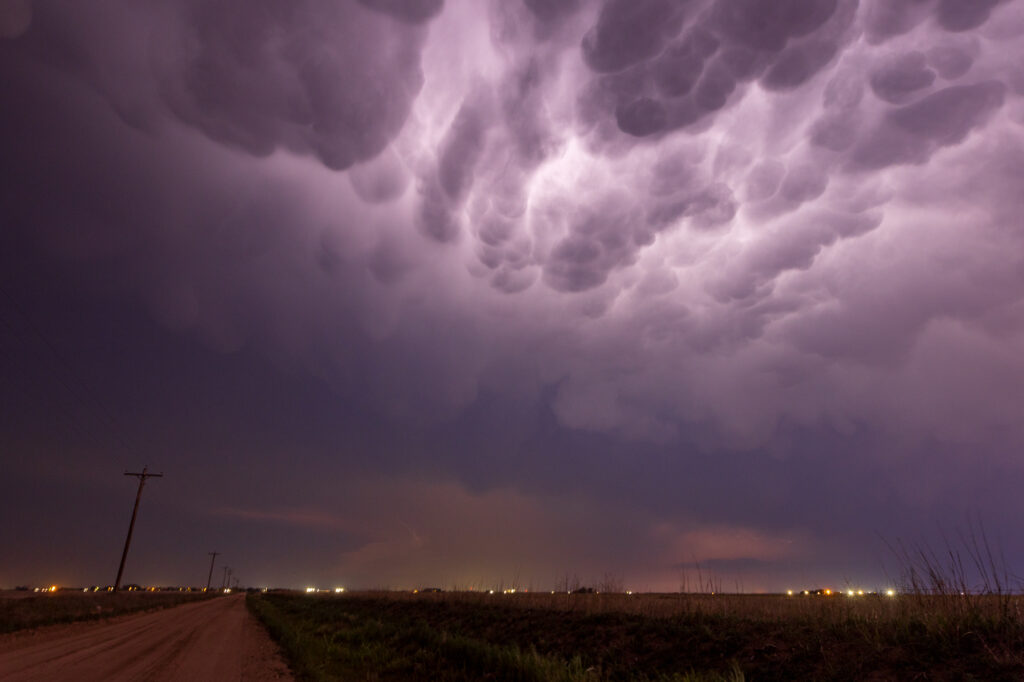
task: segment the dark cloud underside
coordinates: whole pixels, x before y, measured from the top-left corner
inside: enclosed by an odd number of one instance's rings
[[[492,575],[508,556],[482,525],[516,513],[515,546],[544,581],[568,562],[614,564],[631,552],[659,586],[696,557],[727,572],[774,575],[822,554],[848,558],[828,527],[862,549],[871,529],[963,512],[976,499],[996,520],[1018,516],[1024,373],[1024,205],[1023,2],[1019,0],[496,0],[192,1],[173,4],[9,0],[0,5],[0,137],[4,182],[0,190],[8,376],[3,399],[27,416],[3,421],[4,446],[68,466],[109,464],[65,430],[46,431],[47,400],[68,390],[47,368],[33,318],[60,352],[104,379],[116,408],[178,444],[187,412],[151,397],[161,389],[139,378],[139,398],[128,397],[135,375],[89,344],[104,333],[165,357],[164,375],[183,377],[173,396],[223,396],[206,407],[232,426],[203,421],[169,462],[184,469],[254,467],[252,490],[215,504],[198,492],[183,509],[232,529],[260,523],[338,537],[329,560],[358,567],[361,577],[420,561],[440,579],[477,555],[489,557],[473,575]],[[630,539],[607,549],[588,533],[588,512]],[[459,540],[445,528],[466,515],[482,519]],[[295,475],[292,467],[329,472],[335,482]],[[407,567],[386,580],[411,581]]]

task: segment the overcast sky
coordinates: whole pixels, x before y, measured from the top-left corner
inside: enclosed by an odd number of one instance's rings
[[[951,542],[981,525],[1012,571],[1024,572],[1024,172],[1024,0],[127,0],[0,0],[0,585],[112,583],[137,486],[123,471],[163,471],[146,486],[125,579],[141,583],[205,584],[210,550],[247,585],[552,587],[569,575],[588,585],[612,577],[635,590],[674,590],[712,574],[720,589],[769,590],[823,586],[886,587],[900,574],[888,545]]]

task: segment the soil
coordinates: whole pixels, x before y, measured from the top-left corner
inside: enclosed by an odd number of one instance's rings
[[[110,682],[149,681],[241,680],[257,682],[293,680],[276,644],[246,608],[244,594],[217,598],[153,612],[127,615],[103,621],[52,626],[0,637],[0,678],[6,682],[35,681],[106,681]]]

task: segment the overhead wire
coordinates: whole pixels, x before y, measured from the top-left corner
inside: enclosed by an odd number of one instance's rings
[[[21,319],[24,327],[39,341],[56,363],[38,363],[47,368],[51,378],[65,390],[83,410],[85,414],[93,414],[101,418],[96,421],[106,428],[106,436],[101,437],[95,431],[90,434],[96,444],[101,444],[111,438],[123,449],[125,455],[129,455],[133,450],[115,415],[100,398],[98,394],[76,371],[73,365],[39,327],[33,320],[31,316],[4,287],[0,285],[0,295],[18,315]],[[1,314],[0,319],[4,324],[25,348],[34,350],[38,349],[12,321]],[[46,396],[42,398],[52,407],[62,411],[72,424],[81,421],[65,406],[61,406],[43,391],[36,396]],[[76,425],[83,428],[84,432],[91,432],[87,425],[81,423]]]

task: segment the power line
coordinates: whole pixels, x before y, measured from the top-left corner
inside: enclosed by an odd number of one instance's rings
[[[131,452],[127,440],[118,428],[118,422],[112,411],[100,400],[97,394],[76,372],[72,364],[58,349],[42,331],[27,312],[9,292],[0,285],[0,294],[4,298],[23,321],[24,325],[34,336],[38,338],[56,361],[56,369],[63,369],[63,374],[75,381],[73,382],[66,380],[62,373],[51,367],[51,375],[85,410],[98,412],[101,419],[110,429],[114,438],[126,453]],[[26,347],[32,347],[20,331],[9,320],[5,320],[5,324]],[[77,383],[79,388],[74,387],[73,383]]]
[[[33,381],[22,381],[18,390],[20,394],[18,404],[24,404],[26,395],[37,403],[47,405],[47,413],[50,418],[56,420],[63,416],[72,434],[81,442],[88,441],[97,445],[102,443],[98,435],[81,416],[73,411],[72,406],[65,400],[59,400],[35,377]],[[3,378],[11,386],[15,386],[15,368],[20,369],[24,366],[14,359],[14,353],[30,346],[22,333],[7,319],[0,314],[0,323],[11,332],[14,339],[9,341],[11,349],[2,349],[8,343],[9,337],[0,336],[0,347],[3,351],[0,356],[11,360]],[[52,371],[48,373],[53,380],[63,386],[67,393],[74,396],[74,392],[57,376]],[[4,416],[15,419],[11,413]]]

